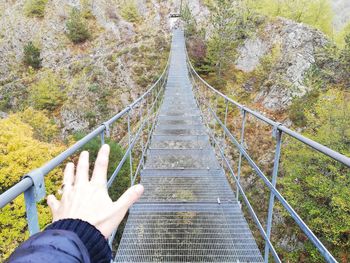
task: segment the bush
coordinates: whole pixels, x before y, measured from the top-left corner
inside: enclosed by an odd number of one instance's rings
[[[129,159],[127,158],[118,175],[109,189],[109,193],[112,199],[115,200],[119,198],[122,194],[130,185],[130,180],[129,176],[130,174],[129,163]],[[110,152],[108,170],[108,179],[112,174],[115,169],[116,169],[124,154],[124,151],[120,145],[109,138],[105,138],[105,143],[110,146]],[[89,151],[90,155],[90,160],[95,160],[101,145],[100,142],[100,138],[98,137],[87,143],[82,149]],[[86,134],[79,132],[75,134],[74,133],[73,138],[77,141],[83,138]],[[93,163],[92,163],[90,167],[93,167]]]
[[[84,42],[90,38],[91,36],[86,22],[81,13],[77,8],[73,8],[70,13],[68,20],[66,24],[68,32],[67,35],[70,40],[75,44]]]
[[[31,85],[29,99],[34,108],[42,110],[47,109],[45,110],[53,111],[58,107],[62,105],[66,97],[64,92],[61,87],[58,79],[52,72],[48,72],[45,76],[37,82]]]
[[[25,14],[28,16],[32,17],[36,17],[43,18],[45,13],[45,8],[48,1],[49,0],[27,0],[25,3],[24,8]]]
[[[126,2],[122,5],[121,12],[122,17],[126,20],[130,22],[135,23],[139,21],[140,20],[140,16],[138,10],[134,1],[129,1],[131,2]]]
[[[289,108],[289,116],[293,123],[299,127],[305,127],[307,124],[307,119],[305,115],[305,111],[308,109],[313,108],[314,104],[317,102],[319,95],[320,94],[318,89],[313,89],[307,93],[303,96],[299,98],[295,98]]]
[[[32,128],[33,134],[33,138],[39,140],[43,142],[50,142],[54,139],[56,138],[59,133],[58,127],[57,126],[52,119],[48,118],[49,113],[46,111],[39,111],[30,107],[21,112],[17,112],[14,116],[19,117],[22,122],[27,124],[31,126]]]
[[[30,125],[25,123],[15,114],[11,114],[8,118],[0,120],[0,147],[1,151],[0,166],[0,191],[1,193],[20,180],[26,172],[39,167],[62,151],[64,148],[59,145],[51,143],[45,143],[34,138],[33,129]],[[0,223],[0,262],[4,262],[11,252],[22,242],[28,237],[28,229],[25,217],[25,207],[23,195],[21,195],[1,210]],[[48,194],[55,193],[61,182],[62,173],[58,167],[48,174],[45,178],[46,189]],[[51,222],[51,214],[44,200],[38,203],[39,222],[41,228]]]
[[[41,52],[39,48],[35,46],[32,42],[29,42],[28,44],[24,46],[24,56],[23,60],[25,64],[34,68],[35,69],[39,69],[41,66],[42,59],[40,57],[40,52]]]

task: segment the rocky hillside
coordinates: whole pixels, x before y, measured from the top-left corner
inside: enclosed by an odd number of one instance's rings
[[[167,58],[170,41],[170,26],[169,13],[178,11],[179,3],[175,1],[160,2],[155,0],[150,1],[142,0],[133,1],[115,0],[94,1],[84,0],[75,0],[45,1],[44,12],[40,17],[28,14],[28,6],[38,4],[41,0],[24,0],[18,1],[4,0],[0,5],[0,111],[7,112],[15,112],[30,106],[42,110],[48,110],[44,107],[38,106],[38,102],[32,95],[38,86],[56,86],[56,91],[61,95],[57,97],[51,97],[53,106],[48,109],[52,113],[56,123],[60,126],[63,135],[80,130],[88,130],[112,114],[117,112],[133,100],[153,82],[164,66]],[[67,23],[72,8],[77,8],[81,13],[88,27],[91,37],[83,43],[75,44],[67,37]],[[31,40],[40,49],[41,69],[33,70],[23,64],[24,48]],[[192,6],[199,11],[203,9],[198,1],[193,1]],[[53,91],[51,87],[46,91],[52,95]],[[47,84],[50,80],[54,79],[54,83]]]

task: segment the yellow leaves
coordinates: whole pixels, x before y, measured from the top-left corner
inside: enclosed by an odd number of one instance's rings
[[[21,114],[10,115],[7,119],[0,120],[0,147],[3,153],[0,158],[0,189],[4,190],[20,179],[25,173],[35,168],[40,166],[57,154],[62,150],[62,147],[52,144],[40,141],[34,138],[33,130],[32,126],[22,122],[20,118]]]
[[[51,120],[47,117],[48,113],[47,111],[41,111],[35,110],[32,108],[28,108],[22,112],[17,113],[16,115],[19,116],[20,120],[23,122],[28,124],[33,128],[34,136],[37,139],[45,141],[50,141],[50,139],[54,138],[58,133],[58,129],[56,124]]]
[[[32,109],[28,109],[23,112],[10,115],[8,118],[0,120],[0,192],[4,191],[20,180],[24,174],[35,168],[39,167],[62,151],[63,151],[63,146],[41,141],[36,138],[35,134],[43,133],[44,137],[50,135],[45,132],[45,128],[52,133],[57,131],[57,127],[47,118],[43,112],[39,112]],[[24,199],[23,194],[1,210],[0,225],[0,261],[2,261],[28,236],[25,215]],[[56,169],[47,175],[45,179],[48,194],[56,191],[62,177],[62,173],[61,169]],[[51,221],[51,216],[46,205],[39,204],[38,209],[40,216],[40,226],[43,227]]]
[[[61,84],[62,81],[51,71],[47,71],[44,76],[37,82],[31,85],[30,90],[30,100],[33,105],[38,109],[46,109],[52,111],[58,107],[63,104],[63,103],[66,98],[65,92]]]

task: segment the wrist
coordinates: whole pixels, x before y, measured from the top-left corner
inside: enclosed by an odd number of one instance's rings
[[[91,263],[100,262],[98,263],[106,262],[110,262],[111,258],[111,250],[109,246],[107,241],[100,231],[94,226],[87,222],[79,219],[64,219],[54,222],[48,226],[45,230],[51,230],[58,229],[72,231],[78,236],[89,252]]]

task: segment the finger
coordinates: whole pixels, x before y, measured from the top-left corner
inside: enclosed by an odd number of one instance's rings
[[[79,160],[77,166],[76,172],[75,185],[79,185],[80,184],[88,181],[89,175],[88,176],[89,170],[89,154],[87,151],[83,151],[80,155]]]
[[[67,163],[66,167],[65,167],[63,183],[65,188],[69,188],[73,185],[74,181],[74,163],[70,162],[68,163]]]
[[[48,205],[50,208],[52,212],[52,214],[56,214],[55,213],[59,207],[60,203],[56,198],[54,195],[50,195],[48,196],[47,197],[47,201]]]
[[[109,145],[105,144],[104,144],[99,151],[95,164],[93,174],[91,180],[91,182],[96,183],[103,185],[107,185],[107,175],[109,156],[110,149]]]
[[[139,184],[129,188],[115,203],[114,201],[114,213],[118,215],[119,217],[123,218],[128,209],[140,198],[144,191],[144,187],[140,184]]]

